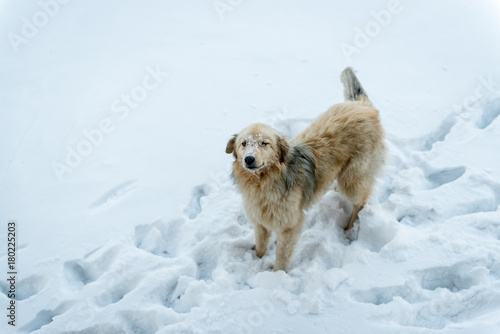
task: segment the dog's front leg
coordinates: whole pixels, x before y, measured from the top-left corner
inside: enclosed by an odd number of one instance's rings
[[[268,245],[271,232],[263,226],[259,224],[254,224],[255,237],[256,241],[256,255],[260,258],[264,256],[267,252]]]
[[[295,245],[300,235],[302,227],[302,219],[298,222],[291,228],[286,229],[277,233],[276,262],[273,270],[276,271],[281,270],[286,271],[294,251]]]

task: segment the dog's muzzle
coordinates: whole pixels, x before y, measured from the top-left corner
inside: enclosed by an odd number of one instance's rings
[[[260,166],[256,166],[255,164],[256,160],[254,156],[246,156],[244,160],[245,164],[245,168],[249,170],[255,170],[263,166],[263,164]]]
[[[252,166],[255,162],[255,157],[251,156],[246,156],[245,158],[245,162],[247,166]]]

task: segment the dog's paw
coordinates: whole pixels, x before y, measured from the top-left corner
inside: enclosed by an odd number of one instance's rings
[[[359,227],[359,222],[356,222],[351,229],[345,230],[344,231],[344,235],[349,244],[350,243],[357,240],[358,239]]]
[[[266,250],[256,251],[256,255],[258,258],[262,258],[266,255],[267,251],[267,248]]]

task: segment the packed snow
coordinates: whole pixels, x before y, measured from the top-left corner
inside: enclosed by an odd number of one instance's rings
[[[1,144],[0,169],[1,267],[7,268],[7,222],[17,221],[16,327],[8,325],[9,281],[0,280],[1,332],[50,334],[139,333],[420,333],[500,334],[500,85],[499,4],[494,1],[309,1],[200,1],[185,3],[170,1],[71,1],[53,0],[25,1],[4,0],[0,2],[0,30],[5,37],[0,43]],[[388,160],[370,202],[366,205],[354,230],[346,234],[343,229],[350,217],[352,205],[332,188],[306,215],[306,222],[288,272],[272,272],[275,256],[275,235],[265,258],[256,258],[253,228],[242,212],[241,199],[230,175],[232,156],[224,154],[227,139],[250,123],[263,121],[292,138],[331,105],[343,100],[339,74],[347,65],[358,69],[358,77],[379,111],[387,134]]]

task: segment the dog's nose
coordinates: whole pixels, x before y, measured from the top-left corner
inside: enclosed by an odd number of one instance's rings
[[[245,163],[248,165],[250,165],[254,163],[255,162],[255,158],[252,156],[246,156],[245,159]]]

